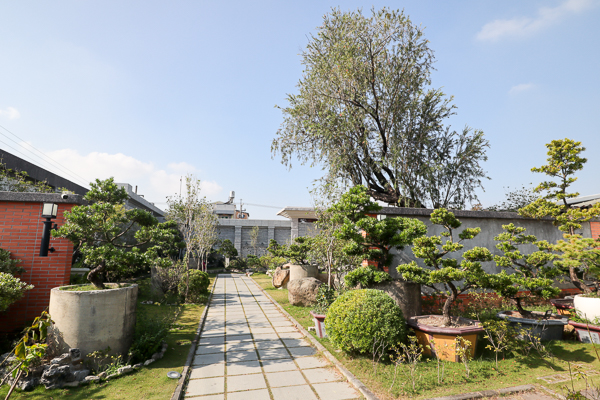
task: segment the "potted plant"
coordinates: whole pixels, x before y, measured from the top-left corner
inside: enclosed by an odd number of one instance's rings
[[[159,223],[149,212],[138,209],[125,209],[125,203],[128,198],[126,191],[115,184],[112,178],[102,181],[96,180],[84,198],[90,204],[75,207],[65,214],[66,223],[52,234],[56,237],[66,238],[74,242],[74,250],[80,253],[85,265],[91,266],[87,278],[91,285],[76,285],[51,289],[50,312],[55,323],[51,333],[61,351],[79,347],[84,354],[110,347],[113,353],[126,353],[133,337],[136,317],[137,284],[104,283],[107,278],[113,279],[121,274],[127,274],[161,261],[161,257],[174,250],[176,234],[172,223]]]
[[[553,246],[546,241],[538,241],[534,235],[525,235],[526,229],[522,227],[518,227],[511,223],[503,226],[504,232],[498,235],[494,239],[499,242],[496,246],[504,255],[493,257],[497,265],[502,268],[502,272],[490,276],[486,286],[492,289],[501,296],[510,300],[517,309],[516,311],[504,311],[498,314],[500,318],[508,320],[512,325],[519,325],[527,329],[532,329],[532,333],[539,336],[543,340],[558,340],[562,339],[563,328],[567,323],[568,318],[559,315],[525,310],[523,306],[523,299],[532,297],[547,300],[560,294],[560,289],[554,286],[554,279],[560,275],[561,271],[550,264],[556,257],[552,252]],[[535,246],[538,250],[529,254],[524,254],[518,249],[522,246]]]
[[[579,156],[585,149],[580,143],[567,138],[561,140],[554,140],[547,144],[548,152],[547,164],[537,168],[532,168],[533,172],[543,173],[558,181],[543,181],[533,191],[546,194],[518,211],[522,215],[535,218],[550,217],[554,219],[554,223],[564,234],[564,240],[558,241],[553,250],[558,252],[558,257],[554,264],[568,274],[571,283],[584,294],[576,296],[574,302],[575,309],[582,308],[578,313],[586,314],[593,309],[600,310],[600,297],[593,293],[600,290],[598,268],[600,264],[600,239],[585,238],[580,234],[583,223],[600,216],[600,202],[583,206],[576,206],[568,200],[578,197],[580,193],[568,193],[568,189],[578,179],[573,175],[582,168],[588,159]],[[583,304],[591,304],[589,308]]]
[[[427,354],[436,354],[439,358],[451,361],[458,361],[456,350],[456,337],[459,336],[471,342],[470,351],[474,355],[477,337],[483,330],[478,321],[451,316],[451,307],[459,295],[476,288],[484,287],[491,275],[482,270],[481,262],[492,261],[492,255],[487,248],[475,247],[464,252],[460,262],[449,255],[463,249],[463,242],[477,236],[481,232],[481,228],[465,228],[458,235],[458,240],[454,239],[455,230],[461,226],[461,222],[448,210],[443,208],[432,211],[430,219],[433,224],[441,226],[443,230],[440,235],[419,237],[414,240],[412,249],[415,256],[423,260],[425,266],[421,266],[414,262],[398,265],[397,270],[404,280],[427,286],[435,293],[446,296],[441,315],[426,315],[409,318],[407,322],[416,332],[417,338]],[[447,347],[447,351],[440,350]]]

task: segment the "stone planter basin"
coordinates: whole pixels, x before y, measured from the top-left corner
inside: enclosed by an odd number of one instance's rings
[[[534,335],[538,336],[542,340],[546,341],[553,340],[562,340],[564,327],[568,322],[568,317],[555,314],[550,314],[554,319],[545,319],[545,313],[533,311],[532,314],[536,315],[536,319],[523,318],[514,316],[511,315],[512,311],[503,311],[497,314],[497,317],[506,320],[514,327],[524,329],[531,329]]]
[[[425,324],[419,321],[430,317],[429,315],[412,317],[407,319],[407,325],[414,329],[419,343],[424,347],[424,354],[430,356],[434,356],[440,359],[453,362],[458,362],[460,361],[456,351],[456,339],[459,335],[464,339],[471,342],[470,352],[472,358],[474,357],[479,333],[483,332],[483,328],[480,325],[479,321],[470,320],[472,325],[460,327],[438,327]]]
[[[600,323],[600,298],[596,297],[587,297],[580,295],[576,295],[574,298],[574,306],[575,310],[579,317],[586,319],[590,321]]]
[[[51,290],[49,312],[54,323],[50,331],[51,340],[54,341],[60,353],[68,352],[69,348],[79,348],[84,356],[89,353],[110,347],[110,354],[126,354],[132,342],[135,328],[138,285],[132,284],[122,287],[118,284],[105,284],[112,289],[84,291],[68,291],[55,288]]]

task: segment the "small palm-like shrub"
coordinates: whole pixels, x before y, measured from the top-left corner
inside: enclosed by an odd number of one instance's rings
[[[381,291],[372,289],[350,290],[342,295],[330,306],[325,319],[325,328],[332,342],[342,350],[349,353],[371,353],[375,347],[384,347],[388,349],[404,341],[406,337],[406,322],[400,308],[388,295]]]
[[[208,287],[210,283],[209,277],[207,273],[199,270],[189,270],[189,288],[186,295],[186,290],[187,278],[182,275],[178,288],[179,293],[186,303],[201,303],[206,300]]]

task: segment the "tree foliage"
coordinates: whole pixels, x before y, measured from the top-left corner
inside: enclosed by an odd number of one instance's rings
[[[413,252],[416,257],[422,259],[426,267],[421,267],[415,262],[398,265],[397,270],[404,280],[428,286],[437,293],[447,295],[443,308],[443,324],[448,327],[451,323],[450,309],[453,303],[458,297],[458,295],[475,288],[485,287],[491,275],[483,270],[481,262],[492,261],[492,255],[487,248],[475,247],[462,253],[462,262],[450,255],[464,248],[463,241],[473,239],[481,232],[481,228],[465,228],[458,235],[458,241],[454,237],[454,231],[461,226],[461,222],[455,217],[453,213],[445,209],[437,209],[432,212],[430,219],[433,224],[441,226],[446,230],[439,235],[418,237],[413,242]]]
[[[478,163],[487,160],[486,149],[488,142],[481,131],[466,127],[459,133],[443,125],[444,121],[456,112],[451,97],[447,97],[440,89],[430,88],[434,57],[421,28],[414,25],[404,13],[384,8],[373,12],[371,17],[364,16],[361,11],[345,12],[335,9],[325,15],[316,35],[311,35],[306,49],[302,52],[303,76],[298,85],[298,93],[288,95],[288,106],[282,108],[283,122],[272,144],[273,156],[280,154],[282,163],[291,167],[294,156],[303,164],[322,167],[326,172],[321,181],[326,184],[342,180],[353,185],[365,185],[372,198],[401,206],[463,208],[466,203],[476,199],[475,191],[487,176]]]
[[[557,257],[552,252],[553,246],[546,241],[538,241],[534,235],[525,235],[526,229],[522,227],[518,227],[511,223],[503,226],[504,232],[498,235],[494,239],[499,242],[496,246],[504,254],[494,256],[494,260],[498,266],[502,268],[501,272],[490,276],[485,286],[494,290],[503,297],[513,301],[521,315],[528,317],[532,314],[522,308],[522,297],[526,292],[528,297],[534,296],[545,299],[556,297],[560,294],[560,289],[554,286],[554,278],[560,275],[561,271],[550,264]],[[536,246],[538,250],[528,254],[522,253],[519,248],[528,245]]]
[[[126,191],[115,184],[113,177],[103,181],[97,180],[90,184],[91,190],[83,197],[91,204],[73,207],[70,212],[65,212],[66,223],[51,234],[55,237],[67,238],[73,242],[75,251],[81,252],[85,264],[91,267],[87,278],[95,287],[104,288],[105,274],[115,271],[122,273],[148,267],[162,257],[168,257],[173,250],[177,235],[173,223],[159,223],[151,213],[138,209],[125,209],[125,203],[128,198]],[[133,242],[126,241],[125,236],[134,231]]]
[[[521,188],[510,191],[506,194],[506,199],[502,202],[498,204],[486,208],[490,211],[509,212],[518,212],[522,208],[537,200],[540,197],[532,190],[534,189],[523,186]]]
[[[600,215],[600,203],[596,203],[588,208],[574,207],[568,200],[579,196],[578,192],[568,193],[569,188],[577,179],[575,172],[582,170],[587,160],[579,155],[586,149],[579,142],[566,138],[561,140],[553,140],[546,145],[548,152],[547,164],[532,168],[533,172],[543,173],[554,180],[542,181],[533,191],[545,195],[518,211],[521,215],[534,218],[552,217],[557,228],[564,232],[564,240],[559,240],[554,249],[560,253],[554,264],[568,272],[571,282],[579,289],[587,293],[591,293],[591,287],[587,285],[579,278],[578,273],[586,274],[597,270],[600,266],[599,252],[597,248],[600,244],[600,239],[596,240],[588,238],[584,238],[578,233],[582,227],[582,223],[586,222]]]
[[[53,188],[48,185],[46,181],[36,181],[29,177],[28,173],[25,171],[9,169],[3,161],[0,157],[0,191],[17,192],[31,192],[50,193],[54,192]]]
[[[417,219],[398,217],[381,219],[375,218],[375,214],[382,208],[370,199],[369,191],[363,186],[356,186],[343,195],[338,203],[331,206],[329,210],[340,227],[335,234],[337,238],[347,241],[344,251],[349,255],[360,257],[364,260],[369,260],[377,263],[376,268],[381,271],[391,263],[393,255],[389,252],[393,249],[401,249],[405,246],[412,244],[415,239],[422,236],[426,233],[426,226]]]

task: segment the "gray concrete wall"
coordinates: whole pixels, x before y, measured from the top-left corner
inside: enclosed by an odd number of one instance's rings
[[[291,237],[292,225],[292,221],[274,220],[253,220],[219,219],[219,240],[229,239],[234,245],[238,251],[238,254],[245,257],[250,254],[254,254],[254,250],[251,245],[251,234],[252,228],[256,226],[259,230],[256,253],[259,257],[266,252],[270,240],[275,239],[280,244],[289,243]]]

